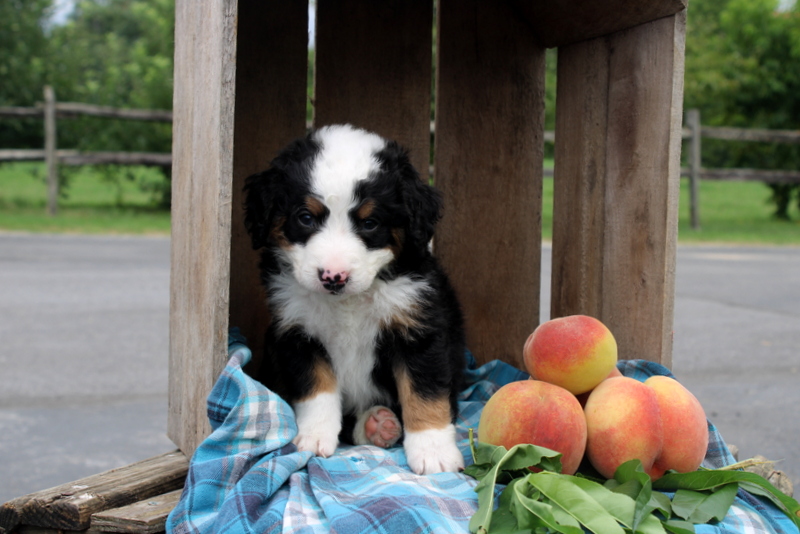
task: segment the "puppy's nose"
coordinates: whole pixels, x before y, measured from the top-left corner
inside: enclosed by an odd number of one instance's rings
[[[340,293],[344,288],[347,283],[349,276],[346,271],[336,271],[336,272],[329,270],[320,268],[318,271],[319,280],[324,288],[334,294]]]

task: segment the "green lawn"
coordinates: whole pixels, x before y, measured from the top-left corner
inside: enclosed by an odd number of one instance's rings
[[[152,195],[142,191],[137,182],[157,182],[160,178],[156,171],[146,168],[124,169],[124,177],[111,180],[99,170],[89,167],[67,170],[69,183],[60,201],[58,215],[50,217],[45,214],[46,194],[43,165],[39,163],[0,164],[0,230],[44,232],[142,234],[168,234],[170,229],[170,213],[157,207]],[[681,185],[679,224],[679,241],[685,243],[715,242],[722,243],[800,245],[800,216],[794,207],[792,214],[795,220],[788,222],[775,220],[771,216],[773,208],[767,201],[771,192],[764,184],[752,182],[701,182],[699,193],[701,230],[691,230],[689,222],[689,204],[688,181],[683,179]],[[545,178],[543,194],[543,237],[549,241],[552,234],[552,179]]]
[[[100,170],[90,167],[67,170],[68,187],[64,188],[61,196],[57,215],[52,217],[46,214],[46,197],[47,193],[44,165],[37,163],[0,164],[0,230],[41,232],[142,234],[168,234],[170,230],[170,216],[168,210],[158,208],[152,194],[142,191],[137,182],[155,183],[161,179],[156,170],[143,167],[128,168],[112,180]]]

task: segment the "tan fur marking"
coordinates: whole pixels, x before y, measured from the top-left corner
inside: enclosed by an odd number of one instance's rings
[[[356,213],[357,217],[361,220],[363,220],[367,218],[371,215],[374,210],[376,206],[375,202],[372,200],[368,200],[362,204],[358,209]]]
[[[409,310],[405,310],[399,311],[393,315],[381,325],[383,329],[388,329],[397,331],[405,337],[408,338],[412,337],[411,334],[411,330],[423,328],[419,320],[417,307],[416,306]]]
[[[326,208],[322,202],[318,198],[311,196],[307,196],[305,199],[306,208],[308,209],[310,213],[316,217],[320,216],[324,213]]]
[[[389,247],[396,259],[401,253],[403,248],[403,244],[405,237],[405,231],[401,228],[395,228],[391,231],[394,243]]]
[[[424,399],[414,391],[406,369],[401,369],[394,372],[397,383],[399,400],[403,411],[403,425],[406,432],[413,432],[434,429],[441,429],[452,423],[448,396],[432,399]]]
[[[321,393],[332,393],[336,391],[337,387],[337,380],[334,372],[330,364],[323,359],[318,357],[315,361],[313,370],[314,382],[309,394],[302,398],[301,401],[309,400]]]
[[[283,227],[287,218],[281,217],[276,220],[270,231],[270,237],[280,248],[285,249],[289,248],[291,245],[285,235],[283,231]]]

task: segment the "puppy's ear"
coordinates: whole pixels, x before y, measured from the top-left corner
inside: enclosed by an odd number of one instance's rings
[[[441,219],[442,200],[439,191],[421,180],[418,172],[411,164],[407,151],[394,142],[389,142],[381,152],[384,165],[384,169],[398,177],[400,181],[402,200],[409,216],[408,235],[409,242],[419,250],[425,249],[433,236],[437,222]]]
[[[276,185],[280,180],[282,172],[275,168],[270,168],[247,178],[244,186],[245,196],[244,210],[245,214],[245,226],[251,238],[253,248],[257,250],[267,245],[275,214],[275,201]]]

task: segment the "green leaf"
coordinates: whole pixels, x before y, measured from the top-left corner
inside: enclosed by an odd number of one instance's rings
[[[503,474],[510,472],[517,473],[533,466],[544,468],[561,468],[560,458],[561,454],[546,448],[532,445],[517,445],[508,450],[503,447],[480,443],[476,447],[472,439],[473,458],[480,463],[480,467],[466,472],[472,476],[475,472],[480,472],[480,478],[475,490],[478,495],[478,509],[471,519],[469,524],[470,532],[488,532],[492,522],[496,487]],[[492,465],[489,470],[484,469],[487,465]]]
[[[537,488],[551,501],[556,504],[591,531],[597,534],[625,534],[614,514],[625,516],[628,508],[632,519],[633,501],[626,496],[619,494],[614,494],[602,486],[590,481],[576,477],[548,472],[530,474],[527,478],[528,482]],[[587,486],[593,485],[611,495],[615,495],[615,499],[608,499],[603,501],[613,510],[613,514],[591,496],[579,484]],[[628,500],[629,504],[622,504],[622,500]]]
[[[664,529],[673,534],[694,534],[695,532],[694,526],[691,522],[674,520],[668,520],[663,522]]]
[[[738,490],[738,483],[732,483],[713,489],[711,493],[683,489],[677,490],[672,501],[672,509],[674,514],[688,521],[696,524],[707,523],[714,519],[722,521],[732,504]]]
[[[740,488],[757,495],[767,498],[786,514],[796,525],[800,528],[800,504],[794,499],[782,493],[765,479],[757,474],[741,471],[711,470],[702,470],[688,473],[668,473],[653,483],[654,489],[665,491],[675,491],[679,489],[702,490],[710,489],[730,483],[738,483]]]
[[[650,476],[646,473],[640,460],[631,460],[620,465],[615,472],[613,480],[617,485],[612,490],[629,496],[635,503],[635,507],[632,520],[630,524],[631,528],[635,533],[638,528],[640,523],[656,508],[652,503],[652,482]],[[667,513],[666,517],[670,517]]]
[[[525,488],[534,488],[528,484],[527,479],[522,479],[520,484],[516,484],[506,490],[511,494],[511,508],[514,513],[519,529],[534,530],[539,527],[543,527],[552,531],[564,534],[583,534],[583,530],[578,522],[570,516],[557,513],[560,511],[555,509],[552,504],[541,501],[528,495]],[[533,495],[540,497],[540,493],[536,491]],[[562,515],[558,519],[557,515]]]

